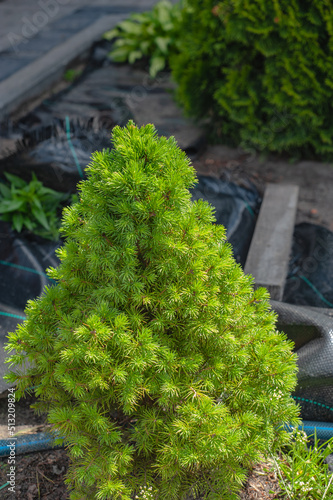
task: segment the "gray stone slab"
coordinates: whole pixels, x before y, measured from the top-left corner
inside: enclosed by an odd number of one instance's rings
[[[90,11],[88,12],[81,10],[82,11],[77,11],[69,16],[60,19],[51,24],[54,31],[71,31],[73,33],[85,28],[99,17],[102,16],[100,12],[91,13]]]
[[[89,49],[93,42],[101,38],[105,31],[112,28],[119,22],[125,18],[126,14],[104,16],[63,43],[59,45],[43,56],[25,67],[4,81],[0,83],[0,120],[28,100],[40,94],[60,79],[67,65],[72,61]]]
[[[142,0],[138,1],[132,0],[70,0],[66,1],[54,0],[4,0],[0,5],[0,52],[4,51],[8,49],[16,52],[17,48],[15,40],[19,37],[23,37],[27,30],[31,29],[31,23],[37,28],[36,33],[30,35],[34,36],[47,27],[59,19],[64,19],[74,11],[84,8],[98,10],[99,15],[114,14],[122,12],[126,12],[147,10],[151,9],[158,0]],[[174,3],[178,0],[171,0]],[[13,45],[13,36],[14,38],[14,48]]]
[[[245,274],[251,274],[254,278],[256,287],[263,286],[267,288],[271,295],[271,299],[281,301],[287,273],[297,207],[298,195],[299,187],[294,185],[274,184],[268,184],[266,188],[263,201],[245,265]]]
[[[18,59],[22,57],[23,49],[25,54],[31,54],[30,60],[24,64],[31,62],[31,59],[36,59],[54,48],[58,45],[64,42],[68,39],[74,34],[69,31],[67,32],[42,32],[35,37],[30,40],[25,44],[21,44],[18,51],[16,57],[15,55],[11,56]],[[3,56],[2,55],[0,60],[2,65]]]
[[[16,58],[14,58],[6,56],[2,56],[1,58],[0,73],[0,81],[5,79],[7,78],[27,64],[29,61],[28,59]]]
[[[32,23],[37,29],[35,34],[39,33],[41,29],[44,29],[51,25],[57,19],[68,16],[74,10],[91,3],[91,0],[69,0],[64,3],[54,0],[52,8],[52,1],[48,4],[47,0],[6,0],[0,4],[0,52],[6,50],[16,51],[17,48],[14,41],[14,49],[12,43],[13,37],[24,37],[28,26]],[[39,24],[42,20],[43,27]]]
[[[126,95],[125,101],[134,118],[137,125],[142,126],[153,122],[159,134],[167,137],[174,136],[180,148],[186,151],[188,155],[194,157],[204,144],[205,136],[202,128],[195,125],[188,119],[184,117],[182,111],[176,104],[170,94],[166,93],[154,93],[149,91],[149,87],[142,86],[135,86],[130,93]]]
[[[151,78],[148,72],[143,69],[139,69],[127,64],[123,65],[112,65],[105,68],[101,68],[98,72],[94,72],[86,78],[86,86],[93,88],[97,80],[98,85],[104,89],[114,89],[127,91],[137,95],[139,92],[152,93],[160,93],[175,88],[175,84],[170,81],[170,74],[167,72],[158,74],[156,78]]]

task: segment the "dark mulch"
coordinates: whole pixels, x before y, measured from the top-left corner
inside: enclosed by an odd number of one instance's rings
[[[243,490],[240,494],[240,500],[266,500],[281,499],[286,498],[281,493],[279,482],[272,463],[266,461],[256,465],[249,476],[245,486]]]
[[[37,452],[26,455],[16,456],[15,493],[10,492],[7,486],[0,491],[0,499],[7,500],[21,499],[28,500],[42,499],[49,500],[67,500],[69,497],[67,488],[64,482],[64,476],[68,467],[68,460],[65,449],[58,449],[49,451]],[[2,458],[0,465],[0,472],[1,486],[7,482],[7,474],[9,467],[7,458]]]

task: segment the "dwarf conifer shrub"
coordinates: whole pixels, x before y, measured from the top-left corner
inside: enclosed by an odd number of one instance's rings
[[[249,150],[298,153],[308,157],[333,158],[333,23],[333,2],[320,0],[260,0],[253,2],[246,0],[185,0],[178,44],[179,51],[171,61],[173,76],[178,84],[177,98],[188,113],[199,118],[209,118],[215,135],[221,141],[228,141]]]
[[[17,397],[34,385],[38,399],[36,409],[48,412],[48,419],[68,446],[71,465],[68,475],[72,499],[121,499],[148,498],[181,500],[191,494],[193,498],[234,499],[244,480],[247,466],[288,438],[281,428],[283,422],[298,423],[298,410],[290,395],[296,384],[296,366],[290,343],[275,327],[275,315],[270,309],[266,289],[253,290],[252,281],[234,260],[222,226],[214,225],[213,211],[209,204],[200,200],[192,203],[188,189],[196,183],[195,171],[173,138],[157,138],[153,124],[140,128],[129,122],[126,128],[113,128],[113,149],[95,153],[88,169],[88,179],[79,183],[80,201],[64,210],[62,229],[66,242],[58,252],[62,263],[48,274],[58,283],[47,288],[41,297],[28,303],[25,322],[9,335],[8,351],[15,349],[8,362],[20,365],[29,360],[31,364],[25,374],[18,369],[7,376],[8,381],[17,382]]]

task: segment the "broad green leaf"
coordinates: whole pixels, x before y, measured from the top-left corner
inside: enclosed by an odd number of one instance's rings
[[[108,39],[106,40],[111,40],[116,37],[119,36],[119,30],[117,27],[113,29],[104,33],[103,38]]]
[[[168,45],[170,41],[170,38],[160,37],[156,37],[156,44],[163,54],[167,54],[168,50]]]
[[[141,59],[143,55],[141,51],[137,50],[132,52],[129,55],[128,60],[130,64],[133,64],[137,59]]]
[[[161,2],[156,5],[155,9],[157,18],[161,25],[162,24],[170,22],[170,11],[172,7],[172,5],[168,2]]]
[[[111,52],[110,55],[113,61],[118,62],[123,62],[127,61],[128,56],[130,51],[125,47],[117,49],[116,49]]]
[[[4,172],[4,174],[9,182],[18,188],[24,188],[27,184],[24,180],[19,177],[15,175]]]
[[[155,26],[150,24],[150,25],[147,26],[146,30],[147,34],[151,37],[155,37],[156,36],[155,33]]]
[[[139,13],[137,14],[133,14],[131,17],[131,19],[138,21],[141,25],[142,24],[149,22],[150,18],[151,18],[150,13]]]
[[[50,229],[48,221],[46,216],[43,210],[38,209],[34,207],[32,209],[32,213],[39,223],[46,229]]]
[[[23,224],[23,215],[20,213],[13,215],[12,224],[14,228],[17,232],[21,232]]]
[[[124,47],[127,47],[129,51],[135,49],[137,46],[137,41],[128,37],[124,37],[126,38],[121,38],[117,39],[113,45],[113,47],[111,53],[112,54],[116,49]]]
[[[0,192],[2,196],[6,198],[10,198],[11,196],[11,192],[9,188],[5,184],[1,183],[0,184]]]
[[[22,200],[6,200],[0,202],[0,213],[4,213],[16,211],[17,210],[23,205],[24,201]]]
[[[148,50],[150,46],[150,42],[146,40],[140,43],[140,49],[143,53],[143,54],[147,55]]]
[[[153,77],[154,78],[158,72],[164,69],[166,60],[165,61],[165,57],[161,56],[153,56],[150,62],[150,67],[149,72],[152,78]]]
[[[119,23],[118,27],[120,28],[127,33],[137,35],[141,33],[142,29],[140,24],[139,23],[128,20],[126,20]]]
[[[174,25],[171,21],[170,23],[166,23],[163,25],[163,29],[165,32],[170,31],[174,31]]]

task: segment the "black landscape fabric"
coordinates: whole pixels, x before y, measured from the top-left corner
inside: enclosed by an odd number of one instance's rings
[[[294,304],[325,308],[333,308],[333,233],[324,227],[308,223],[302,223],[295,226],[293,241],[292,253],[289,265],[289,270],[284,292],[283,301]]]
[[[246,189],[233,183],[220,180],[212,177],[199,175],[197,184],[191,191],[193,200],[202,199],[208,201],[215,209],[215,215],[217,223],[224,225],[227,231],[227,239],[231,243],[236,261],[244,267],[249,248],[255,227],[257,215],[260,209],[261,199],[256,189]]]
[[[45,286],[53,283],[44,272],[49,266],[56,267],[59,261],[55,254],[55,249],[59,246],[59,242],[51,242],[37,237],[32,239],[21,236],[13,231],[8,223],[0,221],[0,393],[8,386],[1,378],[8,369],[4,362],[6,355],[3,347],[6,341],[7,332],[15,331],[17,325],[25,319],[24,311],[27,301],[35,298],[41,294]]]

